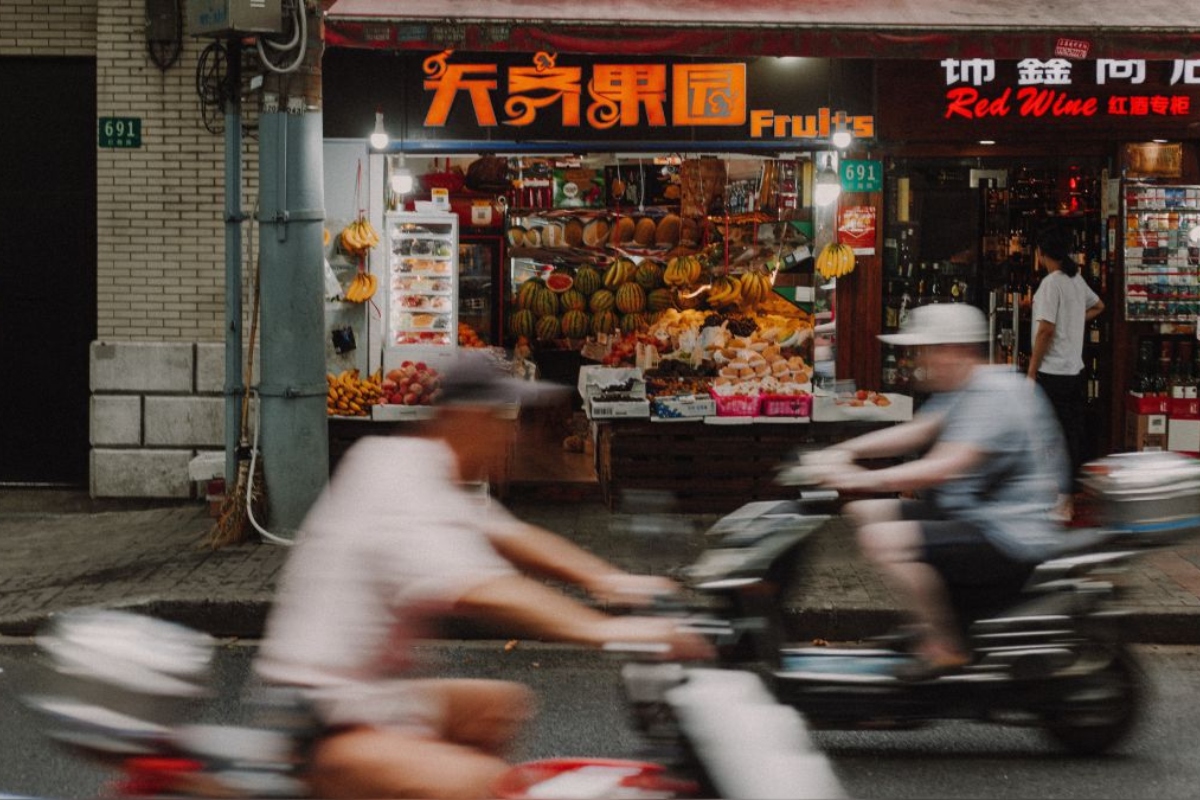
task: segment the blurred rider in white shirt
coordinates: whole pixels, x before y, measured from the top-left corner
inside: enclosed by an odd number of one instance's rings
[[[514,403],[535,404],[547,399],[546,384],[512,378],[499,371],[493,358],[469,352],[443,375],[437,414],[413,435],[364,437],[349,450],[302,525],[284,571],[256,664],[256,673],[269,684],[301,687],[313,704],[326,731],[313,751],[307,774],[314,796],[325,798],[485,797],[494,779],[509,766],[503,755],[531,713],[532,697],[523,685],[494,680],[422,679],[409,675],[411,642],[442,618],[461,616],[498,622],[506,633],[595,646],[614,641],[665,644],[673,657],[704,658],[712,654],[707,642],[661,618],[609,615],[552,588],[537,577],[551,578],[579,586],[597,600],[625,602],[676,590],[666,578],[630,575],[551,532],[523,522],[471,487],[498,473],[514,434]]]

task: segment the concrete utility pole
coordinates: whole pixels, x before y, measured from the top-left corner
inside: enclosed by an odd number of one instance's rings
[[[325,220],[322,152],[323,130],[320,71],[323,37],[319,4],[315,13],[307,12],[306,49],[296,69],[266,72],[259,129],[260,199],[259,205],[261,272],[261,366],[258,390],[261,418],[260,446],[270,534],[290,540],[328,479],[328,432],[326,408],[323,284],[323,232]]]

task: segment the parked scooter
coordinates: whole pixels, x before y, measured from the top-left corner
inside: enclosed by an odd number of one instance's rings
[[[722,664],[761,668],[778,698],[800,710],[813,729],[906,729],[949,718],[1040,728],[1066,750],[1080,754],[1099,754],[1117,745],[1135,725],[1142,698],[1140,672],[1133,654],[1121,639],[1119,593],[1105,577],[1146,551],[1169,546],[1200,533],[1200,462],[1172,453],[1130,453],[1111,456],[1087,465],[1084,483],[1100,508],[1102,528],[1071,530],[1072,552],[1039,565],[1017,596],[993,596],[959,587],[952,592],[974,660],[962,670],[922,682],[905,682],[892,673],[908,655],[905,635],[893,634],[853,647],[788,646],[780,613],[779,593],[793,582],[807,547],[838,510],[837,493],[801,490],[796,501],[751,502],[719,520],[708,533],[716,541],[686,573],[690,588],[708,598],[717,615],[729,621],[732,631],[722,650]],[[784,468],[781,482],[808,482],[810,469]]]

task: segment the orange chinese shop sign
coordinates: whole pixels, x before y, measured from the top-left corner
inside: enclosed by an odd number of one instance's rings
[[[815,71],[819,85],[805,88],[803,71],[790,83],[786,73],[769,77],[763,73],[781,59],[761,59],[750,62],[664,61],[623,60],[612,62],[567,61],[544,51],[524,60],[502,63],[493,56],[462,56],[450,50],[422,59],[421,129],[428,138],[438,138],[439,130],[454,129],[457,138],[470,138],[471,129],[484,138],[524,138],[535,133],[542,138],[590,139],[600,135],[627,139],[736,139],[766,141],[825,139],[840,125],[861,139],[875,137],[874,115],[862,112],[863,99],[847,98],[848,107],[830,108],[828,83],[820,82],[820,64],[807,75],[810,81]],[[795,107],[807,95],[825,101],[807,108]]]

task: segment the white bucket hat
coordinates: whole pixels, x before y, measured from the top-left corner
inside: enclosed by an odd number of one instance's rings
[[[988,340],[988,327],[986,318],[982,311],[971,305],[959,303],[944,303],[921,306],[913,310],[905,324],[898,333],[878,336],[880,340],[890,344],[903,346],[982,343]]]

